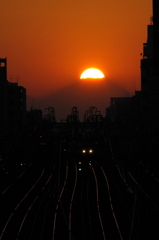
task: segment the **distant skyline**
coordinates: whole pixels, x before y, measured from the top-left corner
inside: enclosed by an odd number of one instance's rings
[[[27,90],[27,94],[36,97],[46,95],[56,91],[70,84],[79,79],[81,74],[85,69],[93,67],[100,69],[106,77],[123,86],[129,91],[140,90],[140,62],[142,49],[142,45],[147,39],[147,25],[150,24],[150,18],[152,15],[152,0],[113,0],[115,1],[107,0],[60,0],[48,0],[44,1],[40,0],[14,0],[1,1],[0,12],[1,31],[0,50],[0,58],[8,57],[8,81],[15,81],[18,79],[20,85],[24,86]]]

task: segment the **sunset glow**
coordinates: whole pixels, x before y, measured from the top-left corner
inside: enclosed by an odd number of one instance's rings
[[[20,79],[19,84],[27,89],[27,95],[40,99],[45,95],[51,94],[77,81],[84,70],[94,67],[103,71],[104,75],[117,84],[122,86],[129,92],[133,91],[133,85],[136,90],[140,90],[140,61],[143,44],[146,40],[146,36],[147,24],[149,24],[149,19],[152,14],[152,0],[125,0],[121,1],[117,0],[111,1],[81,0],[73,1],[59,0],[61,1],[23,0],[18,1],[8,0],[6,1],[1,1],[0,8],[1,30],[1,44],[0,46],[1,58],[7,57],[8,61],[8,80],[14,82],[19,74]]]
[[[81,74],[80,79],[88,79],[86,78],[91,79],[101,79],[105,77],[103,73],[98,69],[94,68],[91,68],[87,69]]]

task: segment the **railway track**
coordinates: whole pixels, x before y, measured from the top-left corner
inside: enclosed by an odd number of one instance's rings
[[[9,240],[11,235],[13,240],[32,240],[36,239],[65,240],[94,240],[98,239],[103,240],[122,240],[143,239],[148,234],[153,231],[157,234],[157,229],[155,225],[157,221],[153,215],[158,211],[158,197],[157,193],[158,187],[158,181],[143,168],[143,164],[139,163],[137,168],[139,172],[135,172],[135,167],[130,169],[128,164],[122,164],[117,158],[119,151],[116,152],[107,133],[103,139],[100,138],[100,145],[97,139],[86,146],[91,146],[90,150],[86,149],[82,154],[80,147],[80,139],[74,140],[67,145],[67,149],[63,146],[60,140],[56,146],[59,148],[59,154],[51,156],[47,149],[39,150],[37,159],[33,161],[19,173],[13,182],[9,181],[3,186],[1,194],[0,207],[1,212],[0,233],[0,240]],[[152,208],[152,202],[155,204]]]
[[[0,239],[10,239],[10,237],[17,240],[20,239],[36,239],[31,237],[33,234],[35,226],[38,225],[39,229],[39,223],[40,219],[43,219],[41,224],[42,228],[36,232],[36,237],[40,231],[42,235],[44,225],[44,221],[45,221],[51,199],[53,199],[55,194],[56,184],[55,174],[52,172],[55,167],[51,162],[46,168],[36,170],[36,165],[35,165],[24,173],[19,175],[15,182],[4,189],[1,195],[1,218]],[[43,213],[42,214],[41,218],[38,218],[39,212]],[[42,212],[41,210],[45,201],[45,205],[46,204]],[[43,239],[40,236],[39,239]],[[38,222],[38,224],[34,223]]]
[[[116,184],[121,181],[124,184],[118,184],[121,194],[126,197],[122,200],[125,204],[128,213],[128,222],[129,220],[128,229],[128,239],[144,239],[148,238],[159,239],[158,221],[159,222],[158,214],[159,210],[159,205],[158,203],[159,199],[158,190],[159,192],[158,175],[153,173],[150,168],[151,164],[151,159],[148,164],[147,159],[144,164],[144,157],[142,160],[142,155],[139,146],[134,145],[133,141],[129,140],[125,146],[118,142],[112,143],[108,135],[107,136],[109,140],[110,149],[113,161],[113,179]],[[122,148],[125,154],[120,154]],[[147,165],[150,165],[148,170]],[[156,168],[156,173],[158,173],[157,170]],[[135,152],[132,154],[133,150]],[[127,188],[127,193],[125,191]]]

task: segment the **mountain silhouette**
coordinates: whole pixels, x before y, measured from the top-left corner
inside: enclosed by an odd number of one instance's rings
[[[110,102],[110,98],[113,97],[119,97],[128,96],[128,94],[124,89],[113,82],[106,79],[107,80],[98,80],[100,81],[94,80],[79,80],[70,85],[67,86],[62,89],[47,96],[42,100],[41,105],[43,109],[47,108],[48,107],[54,107],[55,111],[55,114],[57,121],[61,121],[61,119],[66,119],[67,115],[71,114],[72,107],[77,107],[79,114],[80,119],[82,122],[85,111],[89,109],[89,107],[93,106],[97,107],[97,110],[101,111],[101,113],[104,117],[106,113],[106,107],[108,107]]]

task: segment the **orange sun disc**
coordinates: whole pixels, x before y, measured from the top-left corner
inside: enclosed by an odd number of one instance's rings
[[[100,79],[105,77],[103,73],[98,69],[94,68],[91,68],[87,69],[81,74],[80,79],[88,79],[86,78],[93,79]]]

